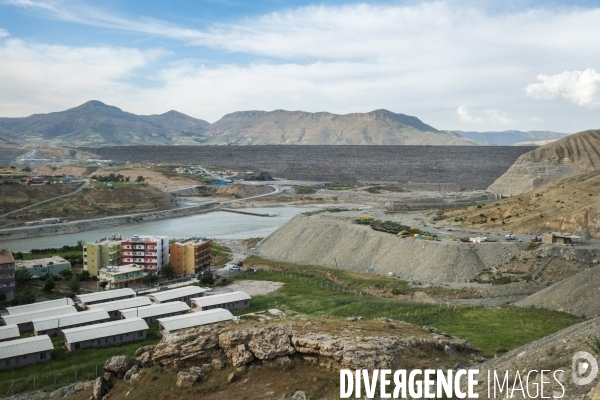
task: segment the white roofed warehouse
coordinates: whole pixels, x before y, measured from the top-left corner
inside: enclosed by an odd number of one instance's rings
[[[15,324],[11,324],[13,325],[0,326],[0,342],[1,342],[14,339],[19,337],[20,333],[17,325]]]
[[[97,324],[110,321],[110,315],[104,310],[87,310],[89,311],[78,312],[74,313],[42,318],[33,320],[34,331],[35,335],[42,335],[46,334],[50,336],[54,335],[56,333],[62,334],[62,330],[76,327]]]
[[[38,311],[44,309],[55,308],[63,306],[70,306],[74,304],[70,298],[66,297],[66,298],[28,304],[19,306],[9,307],[5,308],[9,314],[9,315],[26,313]]]
[[[74,351],[86,348],[102,347],[142,340],[146,338],[149,327],[143,319],[139,318],[131,318],[99,324],[69,329],[65,329],[63,333],[65,337],[65,345],[68,351]]]
[[[2,317],[7,325],[15,324],[18,325],[20,333],[33,331],[33,320],[36,319],[67,314],[76,313],[77,309],[73,306],[64,306],[53,308],[40,310],[32,312],[10,315],[6,315]]]
[[[139,307],[143,307],[151,305],[152,303],[148,297],[142,296],[132,298],[116,301],[104,303],[97,304],[89,306],[89,310],[99,310],[101,309],[107,311],[111,320],[121,319],[121,315],[119,310],[132,309]]]
[[[90,305],[132,298],[136,296],[135,292],[129,288],[125,288],[123,289],[118,289],[99,292],[92,293],[88,294],[81,294],[76,296],[76,299],[80,306],[85,307]]]
[[[156,322],[158,318],[163,318],[185,314],[189,312],[190,308],[186,303],[178,301],[161,304],[156,304],[148,306],[128,309],[124,310],[120,310],[121,317],[122,319],[131,318],[136,318],[138,317],[144,319],[148,324]]]
[[[217,308],[219,308],[231,310],[244,308],[248,308],[250,305],[251,296],[244,292],[237,291],[235,292],[206,296],[198,298],[193,298],[191,306],[193,311],[205,311]]]
[[[222,309],[209,310],[211,311],[190,313],[178,316],[158,319],[160,331],[167,334],[182,329],[190,328],[198,326],[211,324],[229,320],[234,318],[230,311]]]
[[[165,291],[149,294],[148,297],[156,304],[160,304],[169,302],[178,301],[184,302],[190,305],[190,300],[195,297],[201,297],[206,290],[197,286],[186,286],[179,288]]]
[[[47,361],[51,359],[51,352],[54,348],[49,336],[45,335],[13,340],[0,343],[0,370],[4,370],[38,363]]]

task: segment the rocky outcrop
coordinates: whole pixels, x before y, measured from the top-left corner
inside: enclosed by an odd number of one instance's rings
[[[366,336],[362,337],[346,333],[324,333],[306,332],[293,325],[278,325],[259,328],[245,328],[230,330],[223,330],[211,328],[198,328],[179,334],[166,335],[157,346],[152,357],[155,364],[165,367],[179,370],[196,366],[200,367],[207,363],[210,356],[239,368],[252,364],[280,366],[290,361],[288,356],[296,354],[311,362],[315,362],[324,367],[359,369],[390,368],[400,365],[400,354],[410,349],[421,347],[433,347],[443,351],[448,347],[457,352],[477,352],[476,348],[466,341],[440,333],[424,331],[422,336],[400,337],[396,335]],[[185,373],[181,380],[191,379]]]
[[[125,375],[125,373],[135,366],[139,365],[139,361],[135,359],[125,356],[114,356],[106,361],[103,368],[106,373],[113,375],[117,377],[117,379],[122,379]]]
[[[564,138],[538,148],[521,156],[517,160],[504,174],[488,187],[487,191],[508,195],[513,195],[530,191],[545,184],[600,169],[600,130],[588,130]]]

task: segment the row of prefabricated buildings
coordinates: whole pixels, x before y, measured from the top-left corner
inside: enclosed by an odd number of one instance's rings
[[[169,333],[179,330],[234,319],[231,310],[249,307],[251,298],[246,292],[234,292],[211,295],[205,289],[195,286],[188,286],[137,297],[133,289],[120,289],[77,295],[75,299],[77,305],[69,298],[54,300],[7,308],[8,315],[2,317],[6,325],[0,327],[0,370],[37,363],[49,360],[54,346],[49,336],[64,336],[65,346],[68,351],[74,351],[86,348],[110,346],[145,339],[150,324],[158,323],[160,332]],[[33,332],[35,336],[21,338],[21,334]]]

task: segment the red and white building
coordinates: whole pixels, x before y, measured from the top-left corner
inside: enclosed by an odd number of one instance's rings
[[[121,254],[122,264],[136,264],[143,267],[145,272],[151,272],[158,274],[161,270],[163,265],[169,264],[169,241],[167,236],[143,236],[135,235],[130,238],[126,239],[121,242]]]

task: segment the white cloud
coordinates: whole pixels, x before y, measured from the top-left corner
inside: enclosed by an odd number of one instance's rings
[[[89,100],[126,95],[134,86],[126,80],[133,77],[136,70],[149,64],[161,54],[157,50],[141,51],[129,48],[99,47],[74,47],[33,44],[17,39],[9,39],[0,45],[0,80],[2,87],[0,94],[0,115],[25,115],[35,112],[55,111],[74,106]]]
[[[509,117],[507,113],[496,110],[491,109],[485,110],[479,112],[475,112],[469,111],[465,106],[461,106],[457,108],[457,112],[461,121],[466,123],[473,124],[508,124],[515,123],[515,121]]]
[[[1,28],[0,29],[0,39],[10,36],[10,34],[5,29]]]
[[[527,86],[526,91],[527,95],[533,98],[547,100],[562,97],[576,105],[589,108],[600,108],[600,74],[593,68],[588,68],[583,71],[565,71],[559,74],[551,75],[538,75],[537,78],[540,82],[531,84]]]
[[[110,47],[90,48],[86,62],[78,61],[73,68],[69,59],[54,58],[45,74],[43,60],[54,46],[21,42],[21,48],[29,57],[9,57],[10,67],[0,64],[0,78],[7,77],[14,97],[0,92],[0,116],[15,116],[64,108],[92,98],[102,100],[136,113],[162,112],[172,108],[212,122],[228,112],[246,109],[300,109],[310,111],[361,112],[382,108],[414,115],[441,129],[460,129],[473,123],[490,130],[520,121],[520,128],[571,130],[572,118],[583,124],[596,121],[595,116],[557,113],[550,103],[526,101],[522,91],[540,71],[572,70],[577,65],[600,65],[600,53],[588,50],[600,47],[597,23],[600,18],[600,8],[542,8],[490,12],[478,2],[441,1],[413,3],[406,5],[360,4],[290,8],[260,16],[206,26],[183,26],[151,18],[130,18],[80,2],[66,2],[59,0],[3,0],[30,12],[63,21],[105,28],[113,35],[119,30],[137,33],[150,41],[158,36],[217,51],[206,52],[214,59],[204,62],[190,58],[189,54],[204,56],[197,48],[187,54],[189,46],[174,46],[168,63],[145,51]],[[62,67],[79,85],[59,83]],[[58,46],[66,54],[78,55],[79,48]],[[230,62],[229,53],[242,53],[244,61]],[[151,87],[130,78],[137,74],[153,83]],[[477,109],[455,108],[462,104],[477,104]],[[540,116],[545,126],[529,119],[531,115]],[[28,76],[18,69],[39,71]],[[101,78],[99,83],[93,82],[95,74]]]

